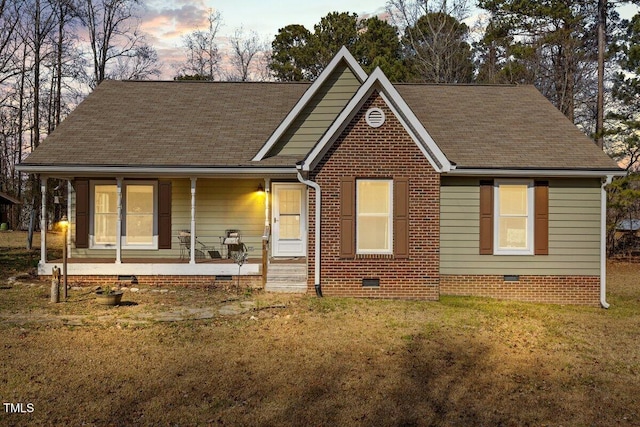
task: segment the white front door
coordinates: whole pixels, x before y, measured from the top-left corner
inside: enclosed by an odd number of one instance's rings
[[[306,192],[306,186],[302,184],[288,183],[273,183],[272,226],[272,255],[275,257],[281,257],[286,256],[291,257],[306,256],[306,237],[307,233],[306,220],[307,203]]]

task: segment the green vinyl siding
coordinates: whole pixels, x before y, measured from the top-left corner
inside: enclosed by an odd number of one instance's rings
[[[360,87],[360,82],[347,65],[343,62],[336,68],[334,72],[303,109],[272,149],[268,156],[279,154],[303,157],[306,156]]]
[[[249,258],[260,258],[265,219],[265,193],[256,192],[258,185],[265,181],[256,179],[197,179],[196,184],[196,232],[197,240],[210,247],[220,250],[220,239],[227,229],[236,229],[240,231],[244,243],[253,250],[249,252]],[[180,248],[178,235],[181,230],[189,230],[191,226],[191,179],[172,179],[172,249],[152,250],[122,249],[122,259],[125,263],[128,258],[180,258]],[[78,249],[72,247],[71,258],[115,258],[116,249]],[[75,198],[72,196],[72,211],[75,215]],[[72,215],[72,233],[74,233],[74,215]],[[196,243],[196,249],[201,249],[200,245]]]
[[[600,183],[598,179],[549,179],[549,255],[479,255],[479,179],[443,177],[441,191],[441,222],[440,226],[441,252],[440,273],[461,275],[468,274],[483,274],[502,275],[509,274],[532,275],[600,275]]]

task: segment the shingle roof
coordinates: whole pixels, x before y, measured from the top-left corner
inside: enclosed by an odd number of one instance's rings
[[[259,83],[124,81],[105,81],[97,87],[21,165],[28,166],[173,166],[178,167],[293,166],[297,158],[276,156],[256,163],[251,160],[310,85],[302,83]],[[532,86],[473,86],[400,84],[395,87],[445,155],[460,168],[616,169],[616,165]]]
[[[306,90],[309,84],[282,83],[174,82],[143,81],[103,81],[22,164],[27,165],[72,165],[121,166],[129,165],[152,166],[238,166],[251,164],[251,159]],[[261,164],[266,166],[293,165],[290,158],[273,158]]]
[[[532,86],[432,85],[399,84],[394,86],[450,161],[455,162],[458,168],[561,169],[617,169],[616,164]]]

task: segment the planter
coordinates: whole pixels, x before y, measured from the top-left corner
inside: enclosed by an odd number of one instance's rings
[[[120,305],[123,293],[122,291],[114,291],[110,293],[103,293],[101,290],[96,293],[96,299],[97,303],[101,305],[113,306]]]

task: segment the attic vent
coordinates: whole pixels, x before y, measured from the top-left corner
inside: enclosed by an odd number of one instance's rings
[[[370,108],[366,113],[365,118],[368,125],[374,128],[380,127],[385,121],[385,115],[383,111],[378,108]]]

